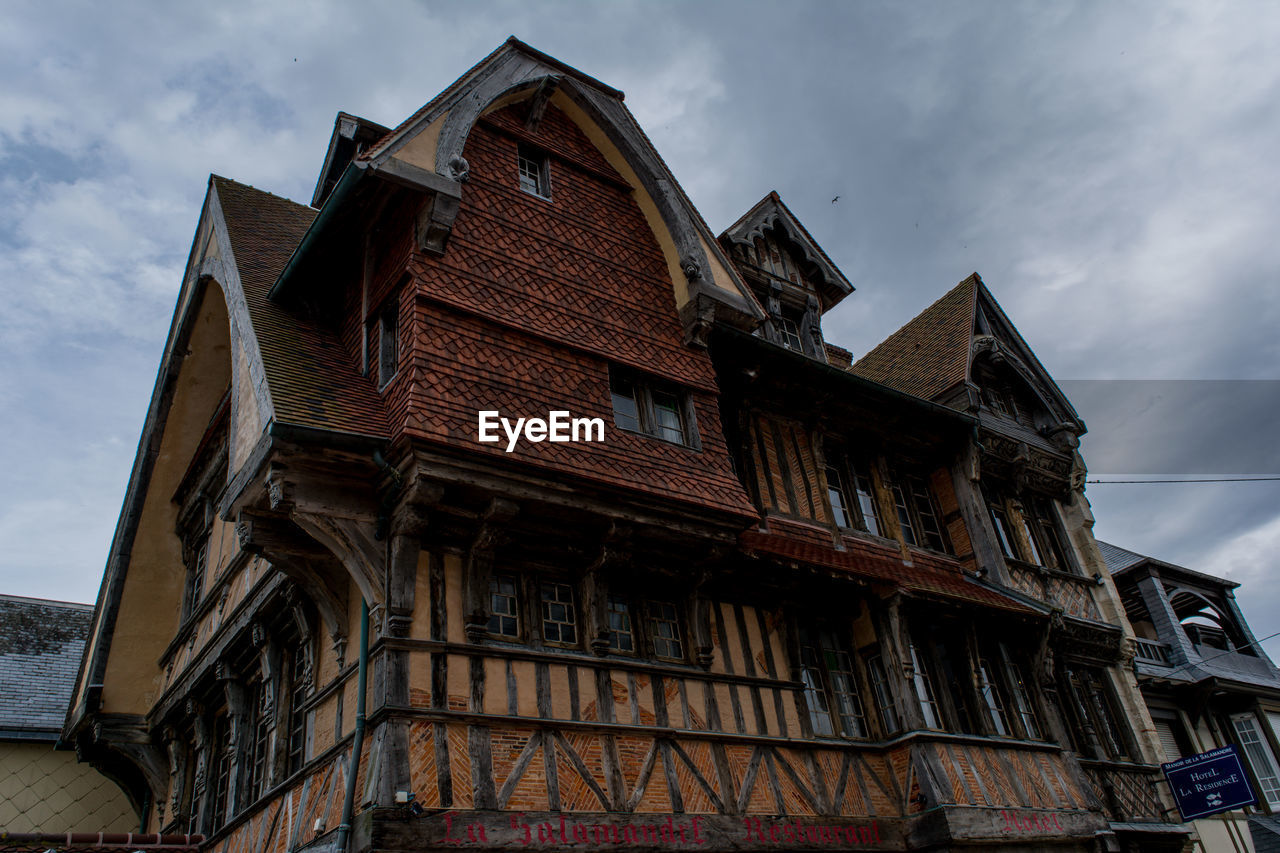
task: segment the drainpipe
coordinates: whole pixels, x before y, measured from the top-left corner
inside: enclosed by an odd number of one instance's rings
[[[341,821],[337,831],[337,839],[336,850],[340,853],[347,853],[352,826],[357,775],[364,740],[368,655],[369,610],[367,602],[362,596],[361,611],[358,668],[358,686],[355,727],[351,758],[348,769]]]

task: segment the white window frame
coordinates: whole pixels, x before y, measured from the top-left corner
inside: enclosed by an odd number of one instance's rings
[[[1259,724],[1257,716],[1252,713],[1243,713],[1230,716],[1236,736],[1240,743],[1242,752],[1251,769],[1258,784],[1257,793],[1271,812],[1280,811],[1280,770],[1263,726]]]

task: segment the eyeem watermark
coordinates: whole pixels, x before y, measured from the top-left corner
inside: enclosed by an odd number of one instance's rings
[[[499,427],[507,440],[505,451],[511,453],[521,437],[535,444],[544,441],[557,442],[604,442],[604,420],[600,418],[575,418],[567,411],[560,410],[548,412],[548,418],[517,418],[513,421],[501,415],[498,410],[483,410],[478,412],[478,440],[483,443],[498,443],[504,439],[499,433]]]

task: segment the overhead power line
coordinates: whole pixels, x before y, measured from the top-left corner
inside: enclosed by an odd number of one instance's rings
[[[1086,484],[1150,484],[1173,483],[1211,483],[1280,481],[1280,476],[1270,476],[1268,477],[1239,477],[1217,478],[1175,479],[1151,479],[1117,480],[1087,479]]]

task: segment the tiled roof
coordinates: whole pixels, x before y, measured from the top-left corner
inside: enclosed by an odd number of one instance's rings
[[[850,369],[854,373],[922,398],[931,399],[967,378],[979,279],[975,273],[967,278],[857,361]]]
[[[1110,571],[1113,575],[1118,574],[1147,559],[1149,559],[1145,556],[1097,539],[1097,544]]]
[[[262,360],[278,423],[384,438],[388,432],[383,404],[370,381],[358,373],[353,361],[333,332],[287,311],[268,300],[267,294],[315,217],[316,210],[216,175],[211,179],[223,213]]]
[[[758,531],[747,531],[740,535],[740,544],[747,552],[779,558],[810,566],[836,570],[869,581],[912,592],[1030,615],[1038,612],[1005,595],[971,580],[965,576],[958,562],[945,557],[916,550],[911,551],[911,565],[905,565],[900,553],[894,546],[849,537],[844,540],[845,551],[840,551],[831,546]]]
[[[93,609],[91,605],[0,595],[0,733],[17,733],[54,740],[62,729],[84,646],[91,625]]]

